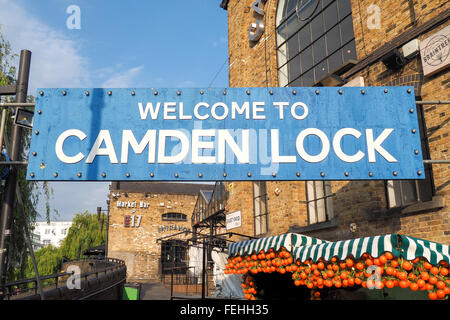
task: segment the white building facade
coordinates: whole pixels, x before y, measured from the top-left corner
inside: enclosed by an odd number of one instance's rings
[[[45,220],[40,222],[36,222],[34,226],[35,226],[33,233],[39,236],[40,242],[43,247],[44,247],[50,244],[58,248],[61,244],[63,239],[67,236],[69,229],[72,225],[72,221],[55,221],[48,223]]]

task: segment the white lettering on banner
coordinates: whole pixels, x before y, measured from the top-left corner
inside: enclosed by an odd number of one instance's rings
[[[158,163],[162,164],[173,163],[178,163],[186,160],[190,150],[192,150],[190,161],[195,164],[210,164],[225,163],[227,145],[239,163],[250,163],[250,146],[258,145],[258,138],[255,134],[250,139],[250,129],[229,130],[225,129],[193,129],[190,139],[183,130],[148,130],[139,143],[131,130],[123,130],[121,144],[121,163],[128,163],[129,149],[130,145],[134,153],[140,155],[148,147],[147,163],[154,163],[156,158]],[[325,160],[333,150],[338,159],[349,163],[361,161],[365,156],[364,152],[359,150],[353,155],[345,154],[341,147],[341,142],[344,136],[352,136],[356,140],[362,137],[361,132],[353,128],[344,128],[337,131],[332,138],[332,146],[328,136],[325,132],[317,128],[306,128],[298,133],[295,143],[295,148],[299,157],[306,162],[317,163]],[[70,129],[61,133],[57,139],[55,149],[58,159],[64,163],[73,164],[81,161],[86,157],[86,163],[92,163],[97,156],[107,156],[112,164],[118,163],[117,157],[112,139],[109,130],[101,130],[91,148],[87,158],[83,153],[79,152],[74,156],[68,156],[64,151],[64,142],[71,137],[77,137],[83,143],[88,135],[77,129]],[[399,162],[382,145],[395,129],[386,127],[375,139],[373,129],[365,129],[367,156],[370,163],[376,162],[376,152],[388,162]],[[273,163],[297,163],[297,155],[280,155],[280,138],[278,129],[270,129],[271,157]],[[320,153],[313,155],[305,149],[305,140],[310,136],[316,136],[320,141]],[[180,141],[177,145],[177,153],[167,149],[167,141],[169,137]],[[209,141],[202,141],[203,136],[211,139]],[[238,136],[236,141],[233,137],[233,133]],[[158,149],[154,146],[158,140]],[[308,110],[304,108],[305,115]],[[280,104],[280,110],[284,105]],[[202,155],[206,152],[210,155]],[[217,137],[217,141],[212,140]],[[106,145],[103,149],[102,144]]]

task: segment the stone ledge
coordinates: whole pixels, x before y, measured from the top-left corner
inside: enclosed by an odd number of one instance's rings
[[[298,226],[290,226],[288,232],[299,233],[304,233],[309,232],[326,229],[338,227],[338,222],[336,218],[332,218],[334,219],[327,221],[314,224],[302,227]]]
[[[422,213],[436,211],[441,209],[445,207],[445,198],[442,196],[434,196],[431,201],[423,202],[417,202],[413,204],[406,206],[387,209],[376,211],[366,213],[367,218],[371,220],[383,217],[387,217],[397,215],[409,215]]]

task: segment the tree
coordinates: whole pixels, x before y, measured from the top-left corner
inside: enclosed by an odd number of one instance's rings
[[[76,214],[69,229],[66,237],[59,248],[50,245],[36,251],[35,254],[40,276],[53,274],[59,272],[61,268],[63,257],[68,258],[73,260],[83,258],[83,252],[89,248],[105,244],[106,239],[106,226],[103,222],[103,229],[101,220],[106,221],[106,215],[102,214],[99,222],[98,215],[85,212]],[[29,257],[23,267],[25,278],[34,278],[34,271],[31,259]],[[19,275],[19,270],[16,270],[16,275]]]
[[[52,190],[47,183],[32,182],[26,180],[26,168],[21,165],[18,169],[18,183],[21,196],[25,213],[25,220],[23,217],[21,206],[15,205],[14,207],[12,220],[10,245],[7,259],[8,263],[7,276],[7,281],[21,279],[25,274],[24,265],[27,260],[28,252],[25,240],[24,227],[30,228],[38,215],[36,209],[39,197],[44,193],[46,207],[45,218],[49,221],[50,213],[50,208],[49,201],[52,194]],[[14,65],[18,56],[12,53],[10,44],[3,35],[0,27],[0,86],[2,86],[16,83],[16,68]],[[21,159],[18,160],[27,160],[31,136],[29,131],[23,130]],[[1,142],[2,148],[7,145],[8,138],[11,132],[12,124],[11,110],[7,110],[6,123],[4,137],[5,140]],[[0,200],[4,198],[4,189],[0,186]],[[26,99],[29,103],[34,101],[34,97],[30,96]],[[19,267],[20,272],[16,273]],[[9,96],[8,99],[13,99]]]

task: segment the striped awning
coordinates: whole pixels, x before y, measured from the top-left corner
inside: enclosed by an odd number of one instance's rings
[[[257,239],[248,240],[234,243],[231,243],[228,248],[228,252],[229,256],[242,255],[249,254],[258,253],[262,250],[266,252],[270,249],[277,251],[283,247],[287,250],[291,252],[293,248],[304,246],[309,246],[317,244],[326,243],[327,241],[322,240],[294,233],[287,233],[285,234]]]
[[[316,261],[321,258],[327,261],[336,256],[340,260],[344,260],[350,255],[357,259],[361,257],[365,252],[375,258],[386,252],[390,252],[397,257],[401,256],[409,261],[419,257],[424,257],[432,264],[437,264],[441,261],[450,262],[450,257],[449,246],[447,245],[403,235],[394,234],[360,238],[334,242],[328,242],[302,246],[298,246],[293,249],[293,257],[303,262],[309,259]]]

